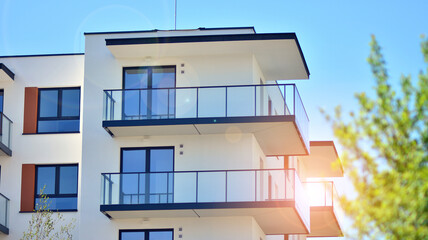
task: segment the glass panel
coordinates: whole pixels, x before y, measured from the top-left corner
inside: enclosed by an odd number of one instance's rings
[[[225,202],[226,190],[226,176],[225,172],[200,172],[198,178],[198,202]]]
[[[136,69],[125,69],[124,84],[124,89],[135,89],[148,88],[148,69],[146,68],[140,68]]]
[[[4,98],[4,92],[2,89],[0,92],[0,112],[3,112],[3,108]]]
[[[167,89],[152,89],[154,90],[150,90],[151,94],[151,112],[152,116],[151,117],[156,119],[169,118],[169,113],[168,111],[170,107],[169,108],[170,97],[173,97],[173,95],[169,94],[169,90]]]
[[[151,95],[151,90],[140,90],[139,93],[139,100],[134,103],[139,103],[139,119],[146,119],[150,117],[151,111],[149,99],[150,93]]]
[[[196,172],[184,172],[182,173],[175,173],[173,174],[174,178],[174,185],[173,183],[174,189],[174,203],[192,203],[196,202]]]
[[[48,198],[46,204],[44,204],[44,200],[40,198],[36,198],[36,209],[41,209],[45,205],[48,210],[76,210],[77,208],[77,197],[69,197],[65,198]]]
[[[42,189],[44,188],[43,193],[46,194],[55,194],[55,187],[56,171],[56,167],[46,167],[38,166],[36,170],[37,170],[37,194],[40,194]]]
[[[146,187],[146,179],[149,180],[149,175],[145,173],[141,173],[143,174],[139,174],[139,189],[138,187],[139,192],[138,201],[141,205],[141,203],[146,203],[146,188],[149,187],[149,186]],[[149,199],[148,197],[147,199]]]
[[[129,150],[131,149],[127,150],[123,150],[122,153],[122,172],[126,173],[127,172],[146,172],[146,150],[142,149],[137,149]]]
[[[58,115],[58,90],[42,90],[38,93],[40,93],[40,107],[39,111],[40,117],[57,117]]]
[[[197,97],[197,93],[198,89],[194,88],[188,88],[190,89],[185,88],[183,89],[176,89],[175,99],[177,108],[176,111],[176,117],[179,118],[193,118],[197,117],[196,115]]]
[[[149,240],[171,240],[173,239],[173,235],[172,231],[152,231],[154,232],[149,232]]]
[[[8,222],[7,224],[8,216],[8,200],[4,197],[1,194],[0,197],[0,225],[2,225],[6,227],[8,227]]]
[[[162,172],[173,171],[174,151],[173,149],[151,149],[150,152],[150,172]]]
[[[0,117],[0,140],[6,147],[10,148],[10,138],[11,124],[10,120],[8,120],[4,114],[1,114]]]
[[[77,194],[77,189],[78,177],[77,179],[78,171],[78,167],[76,166],[61,166],[60,169],[59,190],[59,194]]]
[[[153,67],[152,72],[152,88],[174,88],[175,86],[175,67]]]
[[[167,173],[151,173],[149,174],[150,178],[150,203],[164,203],[168,202],[168,197],[171,193],[171,185],[168,184],[169,180],[169,174]]]
[[[136,204],[140,201],[138,201],[139,195],[138,186],[139,180],[138,182],[139,174],[122,174],[121,194],[122,198],[122,204]]]
[[[79,115],[80,95],[80,89],[64,89],[62,92],[62,116],[65,117],[74,116],[78,117]]]
[[[197,104],[198,110],[198,117],[226,117],[226,88],[222,88],[202,88],[198,89],[199,93],[198,94]]]
[[[145,240],[145,232],[143,231],[140,232],[134,231],[130,232],[121,232],[121,236],[120,239],[123,240]]]
[[[79,130],[80,120],[39,120],[38,123],[38,131],[39,133],[60,132],[78,132]]]
[[[254,116],[256,108],[255,103],[256,105],[255,98],[255,93],[256,95],[255,87],[228,87],[227,90],[227,116]]]
[[[141,107],[139,106],[144,104],[140,104],[140,100],[145,99],[144,94],[147,92],[143,92],[143,96],[142,98],[141,94],[142,91],[136,90],[125,90],[127,91],[123,91],[123,119],[126,120],[136,120],[140,119],[141,115],[147,115],[147,107]]]
[[[131,204],[144,203],[146,198],[145,194],[146,184],[146,178],[145,174],[123,174],[121,184],[122,187],[121,194],[123,198],[122,200],[124,204]],[[123,150],[122,155],[122,172],[146,172],[146,150],[142,149],[134,149],[132,150]]]
[[[256,186],[255,177],[256,171],[231,171],[227,173],[227,201],[230,202],[251,201],[255,201],[255,194]]]

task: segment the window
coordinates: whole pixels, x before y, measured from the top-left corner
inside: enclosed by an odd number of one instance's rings
[[[119,240],[173,240],[173,229],[156,229],[152,230],[120,230],[119,233]]]
[[[78,164],[66,164],[64,165],[42,165],[36,166],[36,183],[35,208],[37,209],[41,199],[41,192],[49,198],[49,210],[77,210],[77,200],[78,168]]]
[[[175,76],[176,70],[175,66],[153,66],[151,67],[128,67],[123,69],[123,89],[125,89],[123,97],[123,113],[122,119],[127,120],[152,119],[174,118],[175,114]]]
[[[124,173],[122,177],[121,194],[121,200],[122,204],[139,204],[162,203],[171,203],[173,199],[173,174],[167,172],[172,172],[174,169],[174,147],[154,147],[152,148],[123,148],[121,154],[121,172]]]
[[[80,118],[80,88],[62,88],[60,89],[39,89],[39,99],[37,129],[37,133],[64,133],[79,132]]]

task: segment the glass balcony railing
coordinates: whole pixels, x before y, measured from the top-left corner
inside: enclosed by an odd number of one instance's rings
[[[7,234],[8,232],[9,222],[8,224],[9,210],[9,199],[2,194],[0,192],[0,230],[5,233]]]
[[[259,170],[233,170],[211,171],[186,171],[164,172],[142,173],[103,173],[101,184],[101,205],[126,205],[200,203],[217,203],[250,202],[295,201],[297,210],[309,227],[309,206],[306,200],[307,198],[301,183],[294,169],[261,169]]]
[[[9,155],[10,155],[11,151],[11,138],[12,122],[6,115],[1,112],[0,113],[0,119],[1,123],[0,124],[0,141],[6,148],[7,149],[2,149],[3,151]]]
[[[146,89],[134,89],[104,90],[104,106],[103,121],[110,121],[139,120],[156,119],[210,118],[213,117],[249,117],[283,115],[281,116],[293,115],[307,148],[309,148],[308,131],[309,120],[303,104],[295,84],[268,84],[266,85],[242,85],[220,86],[196,87],[160,88]]]
[[[344,216],[344,214],[339,204],[339,198],[334,183],[331,181],[323,181],[321,182],[306,182],[302,183],[309,197],[310,201],[310,207],[332,207],[333,211],[339,225]]]

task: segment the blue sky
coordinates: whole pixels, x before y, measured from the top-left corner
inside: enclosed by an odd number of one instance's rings
[[[320,106],[331,112],[338,103],[346,110],[355,109],[354,92],[371,91],[373,83],[366,60],[369,50],[370,35],[375,34],[384,50],[391,75],[397,84],[401,73],[416,75],[423,66],[423,61],[419,46],[420,42],[420,35],[428,33],[428,21],[426,17],[427,1],[400,1],[396,0],[382,1],[318,1],[274,1],[270,0],[258,1],[226,1],[222,0],[208,1],[178,0],[177,28],[254,26],[258,33],[275,32],[296,32],[311,73],[310,80],[296,81],[311,122],[311,140],[323,140],[332,139],[332,135],[319,111]],[[101,0],[90,1],[78,0],[68,1],[46,0],[42,1],[20,0],[1,0],[0,5],[0,56],[8,55],[85,52],[83,32],[161,29],[174,29],[174,0],[157,1],[133,0]]]
[[[311,74],[310,80],[296,81],[310,119],[310,132],[311,140],[328,140],[333,139],[332,133],[319,111],[320,106],[330,112],[340,103],[346,112],[356,108],[354,92],[371,92],[374,84],[366,59],[369,53],[370,35],[374,33],[383,48],[393,85],[397,86],[400,73],[411,74],[415,77],[424,66],[420,48],[420,34],[428,35],[428,19],[426,15],[428,1],[420,0],[409,1],[389,0],[374,1],[312,0],[291,1],[253,0],[242,1],[224,0],[209,1],[193,0],[178,0],[177,28],[182,29],[202,27],[223,27],[254,26],[258,33],[277,32],[296,32]],[[160,0],[156,1],[140,0],[96,0],[92,1],[84,0],[63,1],[53,0],[36,1],[32,0],[0,0],[0,56],[9,55],[84,52],[84,32],[160,29],[174,29],[174,0]]]

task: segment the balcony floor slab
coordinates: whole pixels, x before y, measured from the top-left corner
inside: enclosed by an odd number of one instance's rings
[[[153,210],[134,210],[132,209],[144,208],[148,205],[102,205],[100,210],[113,219],[151,218],[188,218],[186,217],[200,218],[234,216],[251,216],[255,219],[266,234],[309,234],[308,229],[302,221],[294,206],[294,201],[274,201],[270,202],[244,203],[237,202],[235,203],[209,203],[185,204],[164,204],[149,206]],[[161,209],[163,206],[168,206],[168,209]]]
[[[308,151],[297,126],[293,115],[285,116],[266,116],[244,117],[208,118],[170,119],[140,120],[110,121],[103,121],[103,127],[113,136],[118,137],[164,135],[191,135],[214,134],[243,133],[253,133],[260,145],[266,155],[307,155]]]
[[[309,237],[339,237],[343,236],[338,220],[334,211],[333,207],[329,206],[318,206],[316,207],[310,207],[310,211],[311,231]]]

